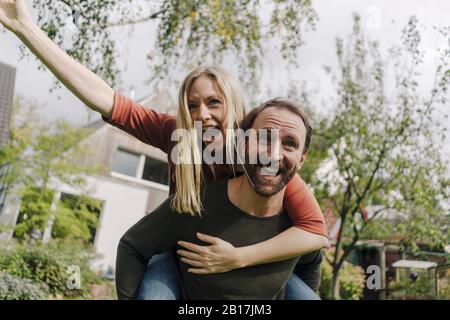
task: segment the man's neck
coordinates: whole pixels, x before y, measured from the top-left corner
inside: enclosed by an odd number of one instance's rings
[[[245,174],[228,181],[228,196],[230,201],[241,210],[252,215],[264,217],[273,216],[279,214],[283,209],[283,201],[285,188],[273,196],[267,197],[257,194],[249,182]]]

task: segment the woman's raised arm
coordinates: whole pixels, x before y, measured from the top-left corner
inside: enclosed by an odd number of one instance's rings
[[[0,0],[0,23],[18,36],[21,40],[50,70],[61,82],[91,109],[100,113],[107,118],[111,117],[114,99],[114,91],[108,84],[95,74],[67,54],[47,37],[45,33],[33,22],[25,0]]]

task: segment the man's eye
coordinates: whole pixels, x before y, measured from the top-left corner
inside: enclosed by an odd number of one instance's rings
[[[285,146],[289,148],[293,148],[293,149],[297,147],[297,144],[295,142],[291,141],[288,141],[284,143]]]

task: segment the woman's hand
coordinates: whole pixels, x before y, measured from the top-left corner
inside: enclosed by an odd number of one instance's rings
[[[114,98],[114,90],[103,80],[70,56],[49,39],[47,35],[33,22],[25,0],[0,0],[0,23],[16,34],[19,38],[49,69],[54,75],[88,107],[95,111],[99,112],[108,119],[112,113]]]
[[[25,0],[0,0],[0,23],[5,27],[11,31],[15,33],[19,33],[22,27],[28,23],[32,23],[31,15]]]
[[[186,250],[181,249],[176,252],[182,257],[180,260],[196,268],[189,268],[188,272],[201,275],[227,272],[235,269],[244,267],[244,265],[240,250],[228,242],[212,236],[197,233],[197,237],[202,241],[212,245],[206,246],[201,246],[189,242],[181,241],[177,243]]]

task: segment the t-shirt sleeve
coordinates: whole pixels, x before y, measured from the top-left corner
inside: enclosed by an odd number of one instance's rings
[[[154,211],[143,218],[128,230],[122,237],[118,246],[116,262],[116,286],[117,294],[119,299],[136,299],[139,287],[145,272],[149,259],[156,254],[165,252],[176,246],[177,223],[176,219],[178,215],[170,211],[170,197],[160,206]]]
[[[319,289],[320,285],[321,273],[321,269],[320,265],[321,265],[323,259],[323,255],[322,250],[318,250],[307,254],[302,256],[296,266],[294,272],[315,292]]]
[[[150,108],[147,108],[132,100],[122,95],[118,92],[115,92],[114,99],[114,103],[111,117],[109,119],[103,116],[102,119],[106,122],[130,134],[145,143],[160,149],[167,153],[169,148],[172,131],[175,129],[175,118],[167,113],[160,113]]]
[[[323,214],[317,201],[311,191],[297,173],[287,185],[284,197],[284,207],[288,214],[293,225],[294,226],[309,232],[322,235],[327,236],[327,231]]]

